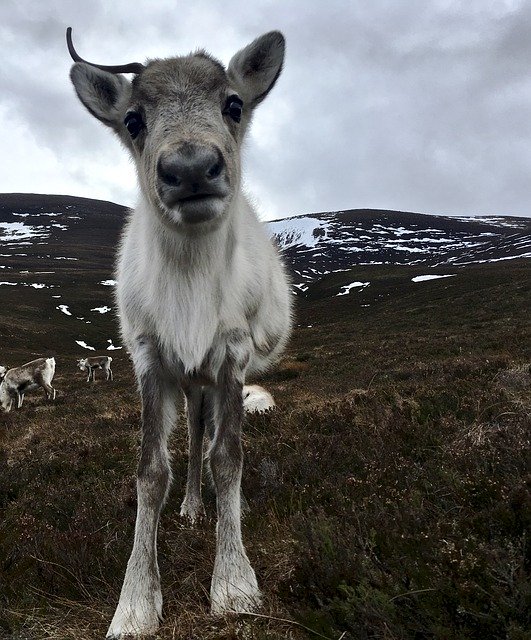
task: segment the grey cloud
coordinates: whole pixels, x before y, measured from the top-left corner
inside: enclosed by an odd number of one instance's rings
[[[226,63],[233,53],[263,31],[278,27],[286,33],[288,45],[285,71],[270,98],[260,107],[246,154],[249,189],[256,190],[266,214],[283,215],[366,206],[451,214],[488,213],[530,215],[531,190],[531,85],[527,70],[531,56],[531,4],[523,2],[501,3],[428,1],[355,3],[345,0],[322,2],[227,1],[223,3],[199,0],[190,5],[168,0],[156,2],[72,3],[62,0],[45,3],[29,0],[24,3],[4,2],[0,8],[0,45],[4,61],[0,73],[0,106],[30,128],[37,143],[50,150],[63,168],[65,194],[87,187],[95,165],[123,153],[104,127],[88,116],[75,98],[67,76],[70,65],[64,41],[64,28],[73,25],[76,45],[83,56],[103,62],[116,63],[187,52],[203,45]],[[93,195],[132,204],[136,189],[134,185],[117,184]],[[0,182],[0,191],[10,191],[10,185]]]

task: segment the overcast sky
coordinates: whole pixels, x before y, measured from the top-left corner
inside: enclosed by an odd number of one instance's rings
[[[65,26],[73,26],[75,47],[83,57],[107,65],[187,53],[203,46],[227,65],[233,53],[267,30],[281,29],[287,38],[287,64],[277,86],[257,111],[247,143],[244,167],[246,182],[264,220],[305,213],[353,208],[383,208],[442,214],[500,214],[531,216],[531,0],[280,0],[166,0],[148,1],[0,0],[0,114],[1,120],[0,191],[72,194],[133,205],[136,198],[135,173],[126,153],[110,131],[87,113],[76,98],[67,74],[71,64],[65,44]]]

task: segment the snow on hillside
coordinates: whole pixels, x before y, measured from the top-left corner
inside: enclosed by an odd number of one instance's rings
[[[456,276],[456,274],[438,275],[433,274],[431,275],[422,275],[413,277],[411,280],[416,283],[419,282],[423,282],[436,279],[452,277]]]
[[[25,222],[20,222],[0,222],[0,242],[3,247],[10,246],[31,245],[34,239],[38,239],[42,240],[50,237],[53,230],[58,229],[64,231],[68,229],[67,225],[58,223],[38,224],[29,224]],[[21,216],[24,214],[11,214]],[[44,214],[49,216],[54,214]],[[41,241],[39,244],[43,244]]]
[[[283,249],[294,246],[305,247],[315,247],[319,241],[327,237],[328,222],[316,218],[304,217],[298,217],[295,224],[290,224],[288,220],[284,220],[269,222],[267,225],[271,234],[276,237],[277,241]]]
[[[430,267],[449,267],[453,270],[466,264],[484,263],[531,257],[531,219],[504,217],[450,217],[425,215],[403,212],[371,210],[346,210],[306,215],[268,222],[266,226],[282,252],[296,292],[304,296],[310,285],[328,274],[349,270],[359,265],[418,265],[424,279],[428,279]],[[39,290],[38,294],[58,298],[63,294],[62,305],[53,304],[57,312],[72,317],[72,321],[97,322],[97,316],[112,317],[109,290],[117,284],[113,278],[103,279],[101,274],[89,283],[107,291],[86,308],[71,312],[61,282],[65,282],[65,274],[82,272],[84,278],[90,277],[93,251],[103,251],[111,275],[112,259],[126,212],[123,207],[98,201],[57,196],[44,196],[25,194],[0,194],[0,269],[3,277],[0,285],[3,291],[16,291],[16,285]],[[341,287],[337,295],[357,295],[370,284],[356,281]]]
[[[358,281],[342,286],[340,292],[337,294],[338,296],[345,295],[349,294],[353,288],[354,289],[362,290],[366,287],[369,286],[370,282],[363,282]]]
[[[378,265],[389,264],[437,266],[446,265],[458,266],[470,264],[531,257],[531,220],[524,218],[481,217],[455,218],[384,211],[353,210],[288,218],[267,223],[268,228],[282,252],[294,275],[294,285],[298,291],[305,292],[308,284],[329,273],[347,270],[357,265]]]

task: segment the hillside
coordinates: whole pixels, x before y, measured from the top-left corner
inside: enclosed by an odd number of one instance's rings
[[[120,343],[114,312],[112,281],[114,255],[127,209],[116,204],[82,198],[28,194],[0,194],[0,290],[4,305],[0,320],[1,358],[16,362],[45,353],[52,355],[112,350]],[[289,218],[268,223],[268,227],[281,248],[298,294],[314,297],[345,294],[353,289],[361,304],[370,304],[380,296],[392,293],[393,279],[383,282],[395,266],[417,266],[411,277],[427,275],[454,275],[470,264],[488,264],[531,256],[531,218],[453,218],[392,211],[351,210]],[[348,273],[352,268],[370,275],[349,281]],[[370,284],[371,274],[379,274],[379,285]],[[46,325],[53,326],[53,331],[44,330]]]
[[[292,269],[296,286],[304,291],[309,284],[330,273],[348,269],[355,265],[415,265],[428,267],[443,266],[459,267],[463,265],[494,262],[521,257],[531,257],[531,219],[510,217],[456,217],[434,216],[405,212],[361,209],[299,216],[268,223]]]
[[[228,640],[340,639],[525,640],[529,627],[529,531],[531,507],[528,479],[531,403],[529,304],[531,284],[529,260],[515,258],[528,251],[521,239],[527,220],[497,221],[490,232],[480,222],[476,233],[498,233],[489,251],[475,254],[476,263],[359,264],[357,252],[328,274],[304,278],[304,289],[296,297],[297,325],[285,357],[262,381],[277,399],[278,410],[270,415],[246,417],[243,489],[251,508],[244,521],[244,537],[266,599],[260,616],[230,616],[219,620],[208,615],[208,592],[214,554],[214,498],[206,485],[208,519],[193,530],[178,517],[186,475],[186,431],[181,424],[170,441],[175,481],[159,529],[165,619],[157,638]],[[5,242],[2,280],[18,283],[1,287],[3,302],[0,317],[1,352],[12,364],[48,349],[57,356],[57,401],[48,403],[38,394],[29,395],[22,410],[0,417],[0,634],[11,640],[102,639],[115,606],[131,544],[136,504],[134,472],[136,463],[140,410],[130,365],[123,350],[107,351],[109,338],[120,347],[113,314],[90,310],[112,304],[112,287],[100,284],[112,277],[112,255],[125,210],[109,203],[105,221],[99,202],[75,200],[72,210],[59,211],[47,200],[30,226],[50,226],[18,248]],[[75,357],[88,353],[75,339],[114,355],[115,382],[88,384],[75,367]],[[311,263],[304,256],[313,240],[284,240],[285,253],[311,274]],[[369,223],[365,226],[409,227],[405,218]],[[438,222],[424,215],[426,228],[436,229]],[[3,202],[0,223],[12,212]],[[91,219],[107,229],[92,229]],[[66,304],[72,316],[55,307]],[[38,289],[21,283],[47,285]]]
[[[114,320],[100,311],[90,311],[114,306],[112,299],[112,286],[101,284],[112,279],[114,255],[126,212],[126,208],[111,203],[75,197],[26,194],[2,194],[0,198],[0,289],[3,303],[0,318],[1,359],[8,357],[8,363],[27,361],[42,354],[56,355],[84,350],[75,341],[88,342],[92,339],[97,349],[105,349],[112,344],[107,340],[117,341],[117,328]]]

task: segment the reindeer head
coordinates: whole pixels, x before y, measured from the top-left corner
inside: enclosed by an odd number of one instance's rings
[[[87,359],[85,358],[81,359],[78,359],[77,361],[77,365],[80,370],[84,370],[86,366],[87,362]]]
[[[66,31],[69,50],[75,62],[70,75],[78,96],[90,113],[113,129],[130,152],[136,164],[141,189],[149,202],[165,222],[186,229],[191,229],[202,223],[212,226],[228,214],[232,200],[240,187],[240,147],[254,109],[268,94],[281,72],[284,55],[284,36],[276,30],[261,36],[234,56],[226,69],[215,59],[203,51],[181,57],[150,60],[145,65],[138,63],[114,67],[95,65],[80,58],[73,47],[70,28]],[[136,74],[130,83],[121,73]]]

